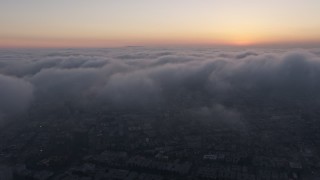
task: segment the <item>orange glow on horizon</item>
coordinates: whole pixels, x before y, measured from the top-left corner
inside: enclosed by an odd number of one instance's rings
[[[314,0],[271,0],[267,1],[247,0],[243,1],[233,0],[209,1],[184,0],[172,1],[167,0],[159,1],[142,0],[134,1],[124,0],[120,1],[82,0],[58,1],[25,1],[9,0],[1,4],[0,9],[1,13],[0,20],[0,47],[4,48],[27,47],[39,48],[54,47],[113,47],[137,45],[141,46],[168,45],[210,45],[233,46],[247,46],[281,44],[295,45],[304,44],[320,44],[320,1]]]
[[[242,35],[232,35],[218,36],[221,38],[215,38],[211,35],[205,34],[201,36],[192,35],[188,36],[185,34],[179,37],[171,36],[166,37],[164,36],[160,36],[157,38],[152,38],[152,36],[146,37],[125,37],[121,39],[117,38],[112,39],[104,38],[99,39],[97,38],[39,38],[0,38],[0,48],[81,48],[108,47],[139,46],[151,46],[174,45],[203,45],[226,46],[244,46],[267,45],[276,45],[281,44],[285,45],[302,44],[320,44],[320,39],[315,39],[304,37],[294,39],[289,37],[285,38],[275,37],[254,36]]]

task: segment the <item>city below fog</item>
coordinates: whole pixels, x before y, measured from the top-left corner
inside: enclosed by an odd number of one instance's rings
[[[169,48],[134,46],[124,48],[74,49],[0,49],[0,179],[35,180],[169,180],[186,180],[190,179],[211,180],[317,180],[320,175],[320,48],[295,49],[291,48],[257,48],[173,47]]]

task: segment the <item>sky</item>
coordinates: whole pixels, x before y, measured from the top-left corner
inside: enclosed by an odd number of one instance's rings
[[[320,0],[270,0],[266,1],[258,0],[142,0],[59,0],[52,1],[36,0],[0,0],[0,47],[8,48],[13,47],[109,47],[143,45],[255,45],[282,44],[288,45],[297,44],[320,44]]]

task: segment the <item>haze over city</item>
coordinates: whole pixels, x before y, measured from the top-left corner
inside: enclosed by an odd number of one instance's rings
[[[267,1],[249,0],[176,0],[172,1],[138,0],[133,1],[95,0],[42,1],[38,0],[0,0],[0,180],[186,180],[316,180],[320,178],[320,94],[320,0],[271,0]]]

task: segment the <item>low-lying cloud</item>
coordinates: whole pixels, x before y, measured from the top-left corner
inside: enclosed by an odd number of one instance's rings
[[[233,119],[239,118],[241,112],[236,111],[228,106],[226,102],[236,101],[237,97],[249,96],[255,99],[263,98],[267,100],[276,98],[310,96],[314,103],[319,103],[320,96],[317,92],[320,88],[320,63],[319,50],[314,49],[308,50],[253,50],[247,51],[224,49],[169,49],[124,48],[120,49],[56,50],[0,51],[0,111],[1,117],[11,116],[28,110],[32,105],[42,103],[48,106],[58,106],[65,103],[75,107],[94,108],[102,106],[112,109],[146,109],[179,107],[193,110],[204,118],[209,117],[224,119]]]
[[[31,83],[21,79],[9,76],[1,75],[0,73],[0,124],[6,117],[6,116],[18,113],[20,113],[26,110],[30,102],[32,101],[33,97],[33,87]]]

